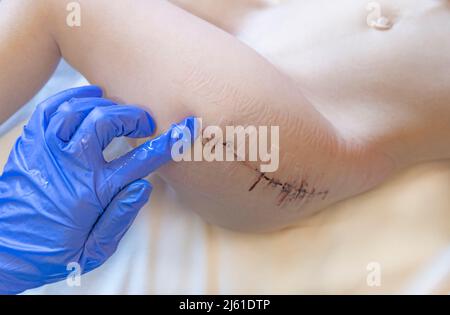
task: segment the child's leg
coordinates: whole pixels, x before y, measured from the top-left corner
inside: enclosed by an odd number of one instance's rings
[[[146,107],[156,118],[160,128],[165,128],[171,123],[191,114],[202,117],[206,125],[280,126],[279,154],[280,166],[276,172],[263,174],[258,169],[260,163],[225,162],[175,163],[164,169],[163,175],[181,194],[193,196],[195,200],[205,200],[203,214],[211,221],[227,226],[244,229],[266,229],[287,225],[300,216],[375,185],[391,170],[383,156],[370,152],[369,148],[357,147],[341,138],[335,128],[310,105],[290,79],[276,70],[269,62],[228,34],[193,16],[165,1],[153,0],[114,1],[104,0],[81,0],[81,26],[68,27],[66,3],[58,0],[42,0],[36,8],[36,28],[44,19],[48,28],[28,29],[35,35],[28,38],[16,52],[9,53],[14,60],[16,54],[26,55],[17,59],[32,65],[25,64],[17,75],[17,69],[9,69],[9,73],[19,79],[31,73],[48,75],[58,55],[51,39],[55,40],[63,56],[94,84],[102,85],[109,97]],[[20,84],[7,84],[15,96],[22,93]],[[17,0],[6,0],[6,8],[21,9],[10,3]],[[45,71],[35,64],[41,63],[41,59],[45,61]],[[41,79],[34,79],[34,86],[43,83]],[[23,50],[32,50],[32,54],[24,54]],[[21,0],[22,10],[28,7]],[[27,94],[33,90],[26,87]]]

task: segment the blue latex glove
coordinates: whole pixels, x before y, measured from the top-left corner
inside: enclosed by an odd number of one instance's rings
[[[155,125],[151,117],[143,110],[136,107],[118,105],[102,97],[102,91],[95,85],[63,91],[39,105],[13,148],[0,180],[0,293],[11,294],[64,279],[71,272],[66,269],[69,263],[79,263],[83,274],[88,272],[104,263],[115,251],[119,242],[132,223],[140,208],[148,201],[152,188],[149,182],[141,179],[171,159],[171,147],[178,140],[191,142],[196,135],[196,119],[191,117],[173,126],[165,134],[144,144],[116,160],[105,162],[102,151],[116,136],[147,137],[154,133]]]

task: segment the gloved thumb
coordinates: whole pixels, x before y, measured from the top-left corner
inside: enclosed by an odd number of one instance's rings
[[[145,180],[137,180],[124,188],[116,195],[100,217],[89,235],[82,255],[80,259],[80,263],[83,269],[83,272],[87,272],[101,265],[115,252],[120,241],[133,222],[139,211],[148,201],[152,190],[151,184]]]

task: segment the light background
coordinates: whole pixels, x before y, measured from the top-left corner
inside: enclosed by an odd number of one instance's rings
[[[417,166],[398,174],[375,190],[335,205],[287,230],[269,234],[246,234],[229,231],[206,224],[195,214],[185,210],[177,198],[175,192],[156,176],[151,179],[155,187],[150,203],[142,209],[135,223],[122,241],[117,252],[104,266],[83,277],[80,287],[69,287],[65,281],[27,292],[31,294],[121,294],[185,293],[194,294],[219,293],[229,294],[270,293],[450,293],[450,161],[442,161]],[[60,90],[87,83],[80,75],[63,62],[52,78],[36,97],[5,124],[0,126],[0,165],[4,165],[10,150],[24,123],[37,103]],[[381,285],[373,287],[367,285],[366,279],[369,273],[366,268],[370,262],[380,263],[381,271]],[[109,150],[109,154],[116,155],[126,149],[127,143],[117,140]]]

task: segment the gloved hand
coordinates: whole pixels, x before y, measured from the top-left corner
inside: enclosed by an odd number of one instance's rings
[[[47,100],[39,105],[13,148],[0,180],[0,293],[7,294],[18,293],[28,289],[64,279],[71,270],[66,270],[69,263],[79,263],[83,274],[88,272],[104,263],[115,251],[119,242],[132,223],[140,208],[148,201],[152,188],[149,182],[141,179],[171,159],[171,147],[179,140],[191,143],[196,136],[196,119],[191,117],[172,127],[163,135],[142,145],[121,157],[110,162],[104,161],[103,150],[116,136],[147,137],[155,131],[154,121],[145,111],[136,107],[116,105],[112,101],[102,98],[102,91],[93,85],[65,91]]]

